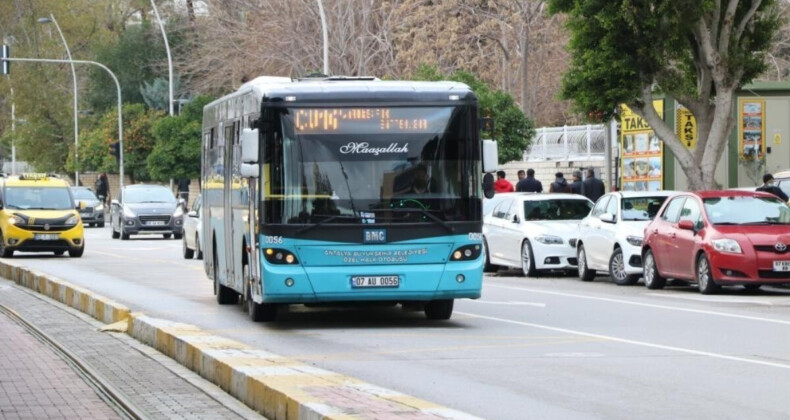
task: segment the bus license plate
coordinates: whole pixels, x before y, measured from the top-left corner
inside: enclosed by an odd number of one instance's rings
[[[774,261],[773,264],[773,271],[778,272],[786,272],[790,271],[790,261]]]
[[[34,240],[55,240],[59,239],[59,235],[57,234],[35,234],[34,236]]]
[[[162,226],[166,224],[164,221],[149,221],[145,223],[148,226]]]
[[[399,276],[351,276],[351,283],[352,287],[356,288],[373,287],[399,287]]]

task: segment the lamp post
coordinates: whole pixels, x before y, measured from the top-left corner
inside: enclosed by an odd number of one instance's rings
[[[50,14],[50,18],[39,18],[38,22],[43,24],[50,23],[54,23],[66,50],[68,61],[71,66],[74,95],[73,101],[74,115],[74,122],[75,156],[75,167],[79,168],[78,133],[78,95],[77,78],[74,64],[69,47],[58,23],[53,14]],[[79,170],[75,168],[75,185],[79,186]]]
[[[323,7],[322,0],[317,0],[322,27],[323,47],[323,73],[329,77],[328,39],[328,31],[326,22],[326,18]]]
[[[151,0],[151,4],[156,18],[160,27],[161,31],[163,37],[167,55],[168,61],[169,90],[169,115],[174,116],[173,73],[172,59],[168,40],[165,29],[154,0]]]

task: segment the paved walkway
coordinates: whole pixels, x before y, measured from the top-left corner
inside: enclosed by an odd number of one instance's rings
[[[0,280],[0,304],[14,311],[81,360],[118,391],[148,419],[261,419],[257,414],[218,388],[150,348],[143,346],[124,334],[102,332],[97,329],[102,325],[87,317],[50,300],[17,287],[5,280]],[[74,370],[49,347],[7,316],[0,314],[0,415],[0,419],[115,419],[121,416]]]

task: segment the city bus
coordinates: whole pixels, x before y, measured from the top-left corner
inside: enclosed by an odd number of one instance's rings
[[[481,139],[476,95],[465,84],[450,82],[381,81],[374,78],[338,78],[302,79],[260,77],[242,85],[238,90],[204,107],[202,157],[204,265],[219,304],[244,303],[253,321],[274,321],[287,305],[343,305],[374,302],[422,308],[429,319],[450,319],[455,298],[480,298],[482,283],[482,197],[492,194],[489,172],[496,169],[496,142]]]

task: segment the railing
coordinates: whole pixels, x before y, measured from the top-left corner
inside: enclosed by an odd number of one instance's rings
[[[594,125],[551,127],[540,128],[536,130],[536,135],[528,149],[524,151],[523,160],[528,161],[557,160],[603,159],[605,152],[605,132],[606,126],[602,124]]]

